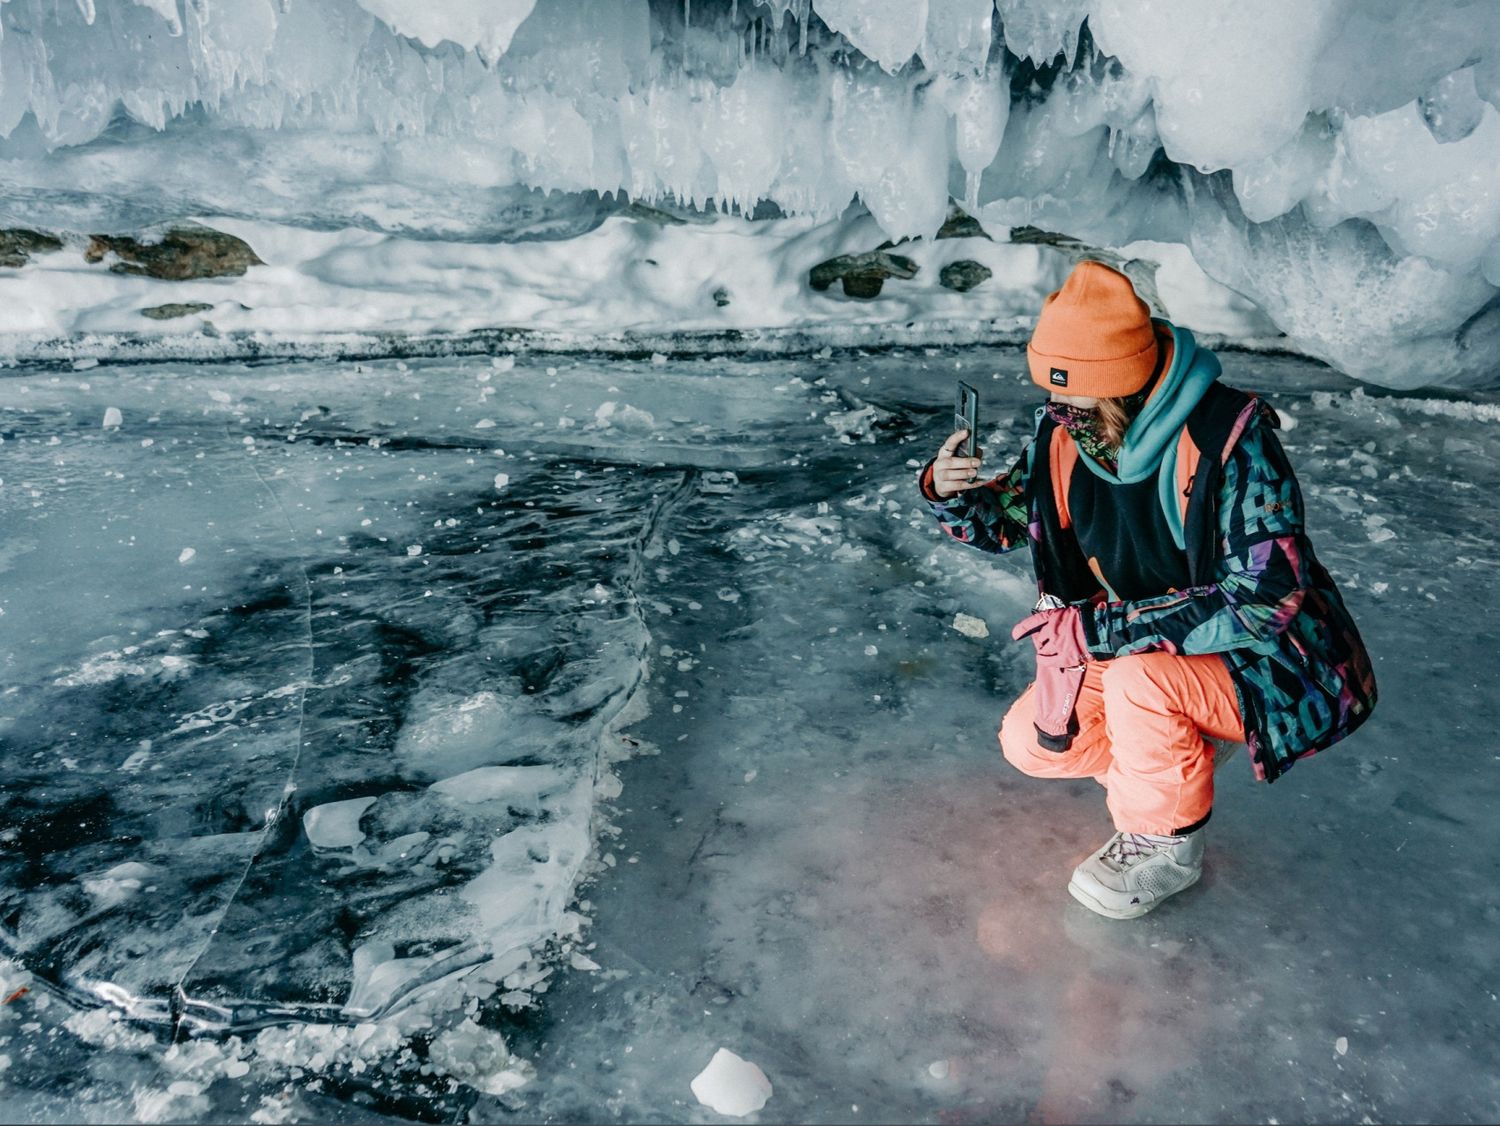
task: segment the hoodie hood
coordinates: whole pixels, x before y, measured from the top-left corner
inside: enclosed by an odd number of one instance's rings
[[[1171,364],[1126,432],[1118,457],[1116,471],[1112,473],[1081,450],[1079,459],[1098,476],[1113,483],[1129,484],[1138,482],[1156,474],[1168,449],[1174,449],[1182,427],[1209,387],[1221,375],[1221,365],[1214,352],[1198,347],[1191,331],[1154,317],[1152,322],[1163,334],[1170,334],[1173,343]]]

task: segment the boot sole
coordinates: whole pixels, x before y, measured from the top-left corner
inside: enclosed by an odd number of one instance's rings
[[[1150,912],[1173,895],[1179,894],[1197,883],[1201,876],[1200,869],[1187,883],[1169,895],[1143,904],[1138,904],[1123,908],[1112,908],[1099,901],[1070,879],[1067,890],[1075,900],[1097,914],[1111,919],[1124,920],[1138,918]]]

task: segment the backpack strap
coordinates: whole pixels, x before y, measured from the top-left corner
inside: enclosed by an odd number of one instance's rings
[[[1179,492],[1183,500],[1182,519],[1191,578],[1195,585],[1209,581],[1218,548],[1218,492],[1224,466],[1233,447],[1239,440],[1253,415],[1264,407],[1257,397],[1215,381],[1189,416],[1182,433],[1179,449],[1179,475],[1189,467],[1182,465],[1183,446],[1190,444],[1194,451],[1187,454],[1195,462]]]

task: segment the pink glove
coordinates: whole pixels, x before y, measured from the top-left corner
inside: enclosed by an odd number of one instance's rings
[[[1076,606],[1037,611],[1020,622],[1013,629],[1013,639],[1031,638],[1036,652],[1036,674],[1033,694],[1034,722],[1039,745],[1054,752],[1066,751],[1078,729],[1075,708],[1090,656],[1084,637],[1080,612]]]
[[[1066,606],[1059,609],[1045,610],[1031,614],[1016,625],[1011,633],[1014,640],[1030,636],[1036,651],[1038,667],[1049,665],[1064,667],[1080,666],[1092,659],[1087,647],[1079,609],[1075,606]]]
[[[1033,692],[1034,727],[1039,745],[1048,750],[1061,753],[1068,750],[1079,729],[1075,714],[1076,704],[1085,675],[1086,667],[1081,664],[1075,666],[1045,665],[1038,659]]]

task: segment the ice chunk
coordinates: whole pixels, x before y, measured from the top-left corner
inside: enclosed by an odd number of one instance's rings
[[[500,1033],[481,1026],[470,1018],[435,1037],[429,1049],[428,1058],[441,1072],[491,1095],[501,1095],[527,1083],[532,1073],[529,1063],[512,1056]]]
[[[429,47],[435,47],[446,40],[464,47],[476,49],[489,59],[498,59],[509,46],[517,30],[534,8],[536,0],[433,0],[415,5],[399,0],[358,0],[359,5],[387,23],[399,34],[413,37]]]
[[[951,628],[966,636],[977,639],[982,639],[989,636],[988,624],[981,618],[960,612],[955,615]]]
[[[119,905],[137,894],[157,871],[149,865],[138,862],[125,862],[109,869],[101,875],[83,879],[82,883],[85,891],[94,899],[96,910],[103,910]]]
[[[639,432],[650,432],[656,428],[656,420],[651,413],[627,404],[620,404],[614,401],[606,401],[595,410],[595,424],[602,427],[612,427]]]
[[[896,71],[911,58],[923,41],[927,23],[927,4],[910,0],[816,0],[817,13],[831,29],[844,35],[857,49],[889,71]]]
[[[316,849],[331,849],[352,848],[364,842],[365,834],[360,828],[360,819],[368,808],[375,803],[377,797],[362,797],[315,806],[304,813],[303,820],[304,831],[311,845]]]
[[[721,1047],[717,1050],[709,1064],[690,1084],[693,1093],[701,1103],[718,1113],[730,1116],[741,1117],[757,1112],[766,1104],[773,1092],[772,1085],[758,1066]]]
[[[119,428],[123,423],[123,415],[119,408],[110,405],[105,411],[101,425],[105,429]]]
[[[456,801],[470,803],[503,800],[513,806],[537,805],[542,797],[569,783],[571,779],[566,772],[554,766],[495,766],[479,768],[432,784],[431,789]]]

